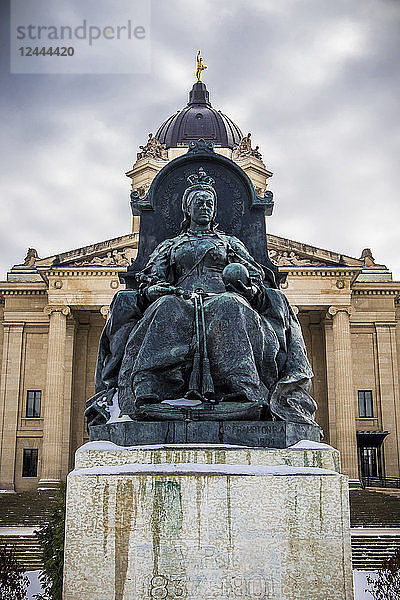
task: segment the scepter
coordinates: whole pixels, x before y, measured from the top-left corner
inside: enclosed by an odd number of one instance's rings
[[[196,341],[196,347],[193,361],[193,365],[192,372],[190,377],[189,386],[189,392],[195,391],[199,395],[200,381],[200,368],[201,364],[200,343],[200,336],[199,317],[198,294],[193,294],[194,304],[195,319]]]
[[[206,336],[205,321],[203,298],[200,292],[199,297],[199,302],[201,318],[202,332],[203,341],[202,382],[202,395],[211,401],[213,401],[214,393],[215,393],[214,386],[211,374],[209,358],[208,357]]]

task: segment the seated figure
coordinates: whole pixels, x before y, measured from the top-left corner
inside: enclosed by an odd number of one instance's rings
[[[138,289],[118,292],[111,306],[111,316],[101,338],[96,378],[96,395],[88,404],[89,421],[95,422],[93,409],[99,406],[99,399],[104,398],[107,405],[117,388],[120,413],[135,419],[146,418],[146,409],[155,404],[161,407],[184,398],[198,403],[231,407],[240,404],[256,410],[258,418],[314,424],[315,402],[308,393],[312,371],[306,356],[300,325],[284,294],[275,288],[273,273],[256,262],[239,239],[219,231],[215,222],[217,199],[212,179],[200,168],[198,173],[188,176],[189,186],[183,194],[182,207],[184,217],[180,234],[159,244],[151,255],[145,268],[137,275]]]

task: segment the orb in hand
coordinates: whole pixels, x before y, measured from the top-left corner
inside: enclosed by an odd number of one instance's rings
[[[227,289],[233,288],[237,288],[237,282],[239,281],[246,286],[250,286],[250,279],[249,272],[246,266],[242,264],[238,263],[229,263],[224,269],[222,273],[222,278],[225,285]]]

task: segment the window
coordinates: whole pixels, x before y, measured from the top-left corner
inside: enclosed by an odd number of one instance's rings
[[[23,464],[22,477],[37,477],[38,452],[38,449],[23,449]]]
[[[373,417],[372,390],[358,390],[358,396],[359,418],[369,418]]]
[[[41,391],[27,391],[26,414],[26,418],[39,418],[41,410]]]

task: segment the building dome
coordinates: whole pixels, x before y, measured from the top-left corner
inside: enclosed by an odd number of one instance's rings
[[[210,103],[208,90],[203,82],[197,81],[189,94],[189,101],[186,107],[169,117],[159,128],[155,135],[156,139],[168,148],[172,147],[187,146],[190,141],[201,138],[212,142],[216,145],[232,149],[238,145],[243,136],[242,132],[236,124],[220,111],[213,108]]]

